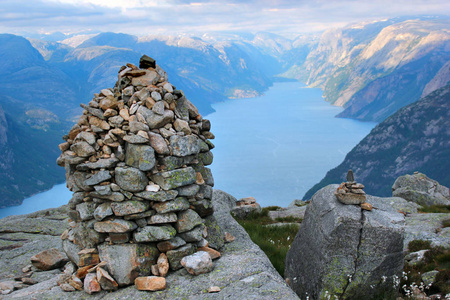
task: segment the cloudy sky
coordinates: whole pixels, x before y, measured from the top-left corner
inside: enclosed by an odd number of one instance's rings
[[[446,0],[247,0],[220,1],[216,0],[169,0],[165,1],[159,0],[0,0],[0,32],[17,34],[28,32],[48,33],[58,31],[66,33],[74,33],[82,31],[108,31],[128,33],[136,35],[145,35],[153,33],[199,33],[211,31],[245,31],[249,32],[266,31],[287,35],[294,33],[317,32],[328,28],[341,26],[355,22],[398,16],[417,15],[450,15],[450,1]]]

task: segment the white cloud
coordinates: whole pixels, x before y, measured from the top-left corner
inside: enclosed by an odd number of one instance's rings
[[[13,33],[21,31],[41,31],[49,32],[56,31],[71,32],[91,30],[120,32],[141,35],[156,33],[171,33],[175,32],[196,33],[214,31],[246,31],[250,32],[267,31],[284,34],[317,31],[346,24],[370,19],[419,14],[450,14],[450,1],[446,0],[304,0],[235,0],[228,1],[210,0],[94,0],[2,0],[0,7],[0,31]]]

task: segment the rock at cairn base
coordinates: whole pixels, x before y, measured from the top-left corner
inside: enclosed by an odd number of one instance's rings
[[[69,203],[69,222],[71,227],[63,236],[63,247],[71,261],[81,268],[100,263],[106,264],[105,269],[97,269],[97,279],[84,269],[80,271],[90,281],[83,284],[87,293],[97,292],[100,286],[103,290],[113,290],[120,286],[132,285],[140,277],[136,285],[146,290],[158,290],[165,287],[165,280],[148,277],[159,257],[166,257],[164,266],[158,262],[158,272],[166,276],[167,271],[181,268],[180,262],[183,257],[196,252],[200,239],[208,246],[206,219],[214,213],[211,201],[214,182],[211,172],[206,166],[212,164],[213,154],[209,151],[215,147],[209,140],[215,137],[210,131],[211,124],[199,114],[197,109],[186,97],[182,91],[177,89],[168,82],[167,74],[156,64],[154,59],[144,55],[137,66],[128,63],[119,70],[118,80],[113,88],[100,90],[88,105],[82,104],[83,115],[64,138],[65,142],[59,146],[62,153],[56,162],[66,170],[67,187],[75,193]]]
[[[364,185],[356,182],[354,178],[353,171],[349,169],[347,176],[347,182],[341,183],[335,193],[336,198],[343,204],[356,205],[364,203],[366,200],[366,196],[364,190]]]

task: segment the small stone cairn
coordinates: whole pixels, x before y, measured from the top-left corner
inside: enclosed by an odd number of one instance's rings
[[[364,185],[355,181],[354,175],[352,170],[349,170],[347,174],[347,181],[340,184],[335,193],[336,198],[343,204],[352,205],[361,205],[362,208],[368,210],[372,210],[372,206],[368,203],[366,203],[366,193],[362,190],[366,187]]]
[[[169,270],[178,270],[189,261],[188,257],[200,249],[217,258],[221,254],[208,247],[208,229],[205,225],[205,218],[213,213],[211,201],[214,182],[211,170],[205,166],[212,164],[213,154],[209,151],[215,147],[209,140],[215,137],[210,131],[210,122],[202,117],[183,93],[168,82],[167,74],[149,57],[144,55],[140,61],[139,68],[129,63],[121,68],[114,88],[101,90],[88,105],[80,104],[84,111],[78,122],[64,138],[65,142],[59,145],[62,154],[56,162],[66,170],[67,187],[74,193],[69,203],[69,228],[62,236],[64,250],[71,261],[78,266],[77,273],[61,283],[90,293],[102,290],[111,290],[134,283],[139,290],[159,290],[165,288],[165,277]],[[197,264],[204,266],[204,270],[189,270],[193,275],[212,271],[211,258]]]

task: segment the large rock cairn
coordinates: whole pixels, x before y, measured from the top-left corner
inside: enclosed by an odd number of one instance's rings
[[[121,286],[133,284],[138,276],[156,275],[165,277],[169,269],[174,270],[182,268],[183,258],[193,254],[200,248],[209,250],[204,218],[214,213],[211,203],[213,180],[211,170],[204,166],[212,164],[213,155],[210,151],[214,146],[209,140],[215,137],[210,131],[210,122],[201,116],[194,105],[178,90],[168,82],[167,75],[149,56],[142,56],[139,67],[129,64],[121,68],[114,88],[101,90],[88,105],[80,104],[84,109],[83,115],[64,138],[65,142],[59,146],[62,152],[57,162],[66,169],[67,187],[74,193],[69,203],[70,229],[63,234],[63,248],[68,256],[78,267],[83,276],[87,273],[84,285],[93,285],[86,291],[96,291],[94,276],[90,273],[101,267],[100,276],[118,284],[105,285],[104,289],[113,289]],[[135,283],[145,289],[161,289],[164,285],[159,277],[151,283],[141,278]],[[209,260],[204,271],[210,271],[212,265]]]

